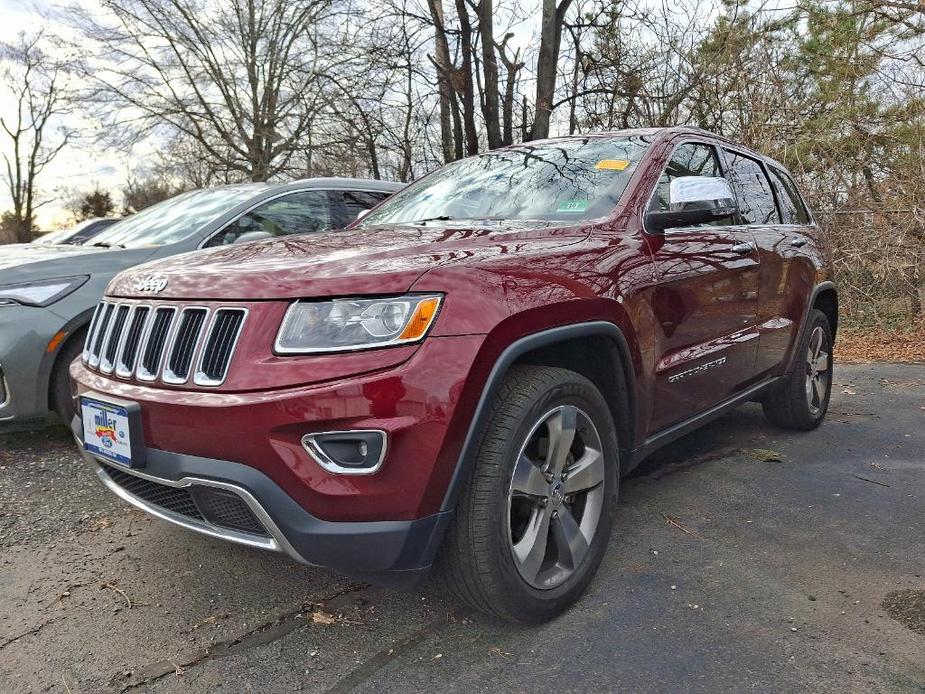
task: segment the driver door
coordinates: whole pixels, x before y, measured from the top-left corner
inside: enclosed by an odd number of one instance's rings
[[[759,258],[756,245],[747,227],[736,225],[737,219],[727,217],[708,224],[645,234],[658,277],[652,298],[656,337],[653,409],[651,415],[650,434],[696,415],[741,391],[753,376],[758,346],[757,317],[758,308]],[[648,211],[666,211],[670,209],[670,182],[675,178],[683,176],[723,177],[723,171],[716,148],[704,142],[686,142],[675,147],[654,190]]]
[[[333,217],[328,191],[319,190],[302,190],[279,196],[264,202],[251,209],[230,223],[213,237],[204,247],[213,247],[290,235],[322,231],[334,228]]]

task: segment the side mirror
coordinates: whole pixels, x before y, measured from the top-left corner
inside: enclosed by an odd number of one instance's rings
[[[368,209],[362,209],[357,215],[356,220],[359,220],[366,216],[371,211]]]
[[[233,244],[239,244],[271,238],[274,235],[267,231],[250,231],[242,234],[234,240]]]
[[[650,212],[646,215],[646,228],[651,232],[660,233],[669,228],[692,226],[711,222],[734,215],[736,211],[735,197],[727,180],[719,177],[684,176],[671,181],[669,189],[669,210]]]

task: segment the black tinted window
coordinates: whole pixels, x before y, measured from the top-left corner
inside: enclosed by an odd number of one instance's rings
[[[720,177],[722,176],[714,148],[705,144],[686,143],[678,146],[672,154],[671,158],[661,176],[655,190],[650,208],[651,211],[668,211],[670,207],[669,191],[671,181],[679,177],[692,176]]]
[[[677,178],[690,176],[723,177],[715,150],[711,145],[687,143],[676,147],[656,186],[650,206],[650,211],[670,211],[670,187],[671,181]],[[724,225],[729,224],[731,220],[727,218],[714,221],[710,225]]]
[[[333,227],[327,195],[326,191],[303,191],[276,198],[256,207],[228,225],[225,229],[209,242],[208,246],[227,245],[234,243],[288,235],[322,231]]]
[[[770,175],[777,194],[781,214],[782,224],[809,224],[809,215],[798,194],[794,183],[788,175],[769,166]]]
[[[345,226],[354,221],[362,211],[371,209],[387,198],[391,194],[384,192],[356,191],[335,191],[334,195],[339,196],[341,202],[342,208],[341,214],[342,218],[338,220],[337,227]]]
[[[780,221],[770,184],[760,164],[755,160],[736,153],[727,151],[732,177],[738,189],[738,201],[740,212],[747,224],[774,224]]]

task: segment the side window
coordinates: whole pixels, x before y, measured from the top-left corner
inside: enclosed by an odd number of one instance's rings
[[[337,227],[343,227],[354,221],[362,211],[371,209],[390,196],[390,193],[383,192],[361,191],[345,191],[334,191],[334,195],[338,197],[341,205]]]
[[[322,231],[333,227],[330,207],[326,192],[314,190],[297,192],[276,198],[256,207],[229,224],[206,245],[210,247],[282,236]]]
[[[777,194],[783,224],[809,224],[809,215],[797,191],[795,184],[788,174],[769,166],[769,173]]]
[[[714,147],[705,144],[687,143],[678,146],[674,151],[657,184],[650,207],[650,211],[666,211],[670,210],[669,189],[671,181],[678,177],[691,176],[722,177]]]
[[[732,177],[738,189],[738,199],[740,212],[746,224],[778,224],[780,220],[770,184],[759,162],[748,157],[726,150]]]
[[[714,147],[705,144],[693,143],[686,143],[676,147],[656,186],[649,209],[651,211],[668,211],[670,207],[670,182],[678,177],[689,176],[722,177],[722,173]],[[728,219],[719,219],[709,224],[714,225],[727,225],[732,221]]]

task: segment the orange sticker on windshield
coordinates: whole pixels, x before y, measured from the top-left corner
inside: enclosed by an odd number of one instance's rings
[[[629,167],[631,163],[629,160],[606,159],[600,161],[596,164],[595,168],[599,170],[607,170],[622,171]]]

